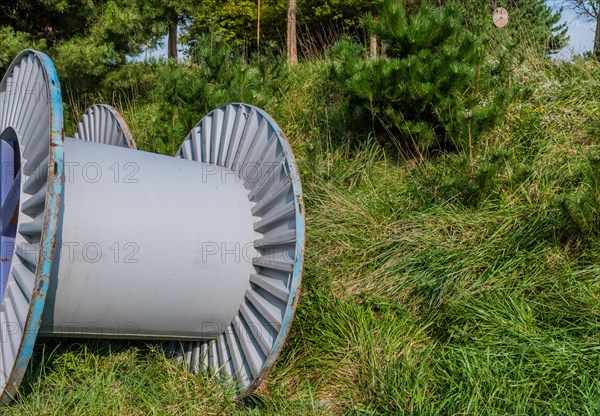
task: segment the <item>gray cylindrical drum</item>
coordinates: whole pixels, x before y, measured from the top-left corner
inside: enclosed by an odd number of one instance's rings
[[[65,139],[63,211],[59,258],[56,278],[51,282],[46,301],[41,332],[49,335],[160,339],[211,339],[222,333],[238,311],[254,269],[252,259],[256,257],[253,205],[247,198],[247,192],[233,172],[220,167],[103,144]]]

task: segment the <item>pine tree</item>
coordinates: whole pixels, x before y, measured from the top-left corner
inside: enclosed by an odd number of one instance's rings
[[[502,5],[498,2],[489,0],[468,0],[463,3],[465,11],[465,23],[472,31],[485,38],[498,38],[512,49],[514,54],[528,54],[535,50],[541,54],[556,53],[566,45],[568,40],[566,24],[560,23],[562,9],[554,12],[544,0],[523,0],[508,2],[505,5],[510,16],[508,25],[500,30],[492,24],[492,14],[494,7]]]
[[[585,163],[577,167],[579,183],[576,190],[567,194],[561,195],[558,200],[562,215],[567,231],[573,235],[581,237],[589,235],[596,236],[600,233],[600,154],[596,151],[591,151],[586,155],[587,159]]]
[[[361,58],[358,45],[350,40],[343,41],[334,48],[335,59],[331,69],[332,78],[348,100],[349,107],[362,125],[371,125],[370,120],[391,138],[396,146],[402,150],[408,147],[416,151],[430,149],[434,146],[466,148],[486,129],[490,127],[503,114],[508,95],[506,88],[495,88],[504,84],[504,67],[494,67],[486,61],[484,48],[478,38],[463,26],[461,8],[452,3],[442,7],[423,4],[415,15],[406,15],[402,1],[383,0],[378,3],[378,18],[366,18],[365,27],[387,45],[385,57],[369,60]]]
[[[67,2],[63,0],[22,0],[0,5],[0,25],[4,36],[0,37],[0,62],[3,66],[14,58],[16,45],[35,48],[50,53],[61,74],[61,80],[66,87],[81,90],[91,90],[98,87],[109,72],[125,64],[128,57],[141,53],[144,47],[156,45],[166,32],[166,23],[163,16],[145,0],[100,0],[96,1],[78,0]]]

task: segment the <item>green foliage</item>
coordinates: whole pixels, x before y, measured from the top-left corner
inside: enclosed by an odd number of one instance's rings
[[[183,41],[187,44],[195,41],[207,33],[213,36],[217,36],[236,45],[241,45],[250,50],[256,50],[256,37],[258,21],[258,5],[256,0],[226,1],[208,0],[196,5],[191,21],[187,26]],[[370,11],[372,7],[372,1],[350,0],[328,0],[324,1],[308,0],[298,0],[297,7],[298,30],[303,38],[310,39],[309,43],[316,43],[323,49],[329,46],[332,40],[331,35],[337,40],[337,33],[360,31],[359,22],[366,12]],[[261,42],[275,42],[281,49],[285,43],[287,0],[261,0],[261,20],[260,24]],[[303,43],[299,45],[302,50]]]
[[[511,105],[503,122],[474,145],[474,167],[464,153],[441,155],[418,163],[389,161],[365,144],[352,152],[325,146],[311,154],[306,164],[313,173],[304,176],[309,230],[308,265],[297,327],[284,369],[274,380],[290,388],[307,376],[312,395],[334,403],[333,409],[342,414],[595,414],[599,408],[600,389],[595,381],[600,355],[588,352],[598,347],[599,246],[596,232],[588,230],[574,238],[563,238],[561,198],[576,198],[578,188],[589,192],[600,176],[595,158],[590,161],[584,156],[597,146],[594,123],[600,104],[600,66],[587,62],[557,65],[538,57],[517,69],[514,79],[531,91]],[[403,335],[392,335],[383,344],[377,337],[404,323],[404,334],[417,327],[422,331],[395,348],[402,353],[394,361],[386,349]],[[393,319],[385,313],[375,315],[387,324],[365,330],[368,315],[374,311],[372,300],[393,305],[399,311]],[[599,213],[590,208],[590,223],[598,224]],[[323,303],[322,298],[340,300],[345,316],[340,305]],[[317,366],[328,374],[320,378]],[[371,358],[371,348],[377,350],[376,358]],[[328,334],[319,340],[314,334]]]
[[[172,28],[176,25],[179,26],[186,25],[195,12],[198,6],[198,2],[191,0],[137,0],[132,3],[137,5],[138,9],[143,17],[150,34],[154,35],[153,40],[159,38],[165,35]]]
[[[191,3],[183,0],[166,4],[158,0],[148,1],[108,0],[67,2],[63,0],[26,0],[17,2],[13,7],[6,5],[1,7],[0,26],[5,34],[0,41],[3,45],[3,54],[0,61],[5,61],[4,53],[13,55],[13,50],[17,48],[34,47],[51,55],[61,75],[61,79],[66,87],[77,93],[99,92],[102,88],[105,77],[110,73],[124,66],[128,56],[139,54],[145,46],[154,46],[164,34],[172,16],[185,16],[186,6]]]
[[[121,64],[125,62],[125,57],[139,54],[145,46],[154,46],[157,42],[166,32],[164,20],[156,22],[157,7],[148,8],[148,1],[114,0],[108,0],[95,11],[100,17],[94,20],[89,30],[91,39],[98,44],[108,45],[114,52]]]
[[[264,45],[261,53],[253,55],[250,60],[249,65],[251,73],[247,83],[248,87],[244,93],[240,98],[242,101],[247,100],[258,105],[266,106],[270,101],[277,101],[277,98],[287,93],[290,87],[288,82],[289,70],[285,54],[280,53],[275,42],[269,42]]]
[[[210,40],[207,34],[194,45],[191,63],[186,65],[172,63],[157,67],[156,85],[152,93],[152,99],[159,103],[158,127],[162,137],[154,142],[153,148],[168,153],[173,153],[180,142],[203,115],[224,104],[231,102],[244,102],[264,107],[286,90],[286,82],[287,72],[284,57],[278,54],[271,48],[261,56],[254,56],[248,65],[243,61],[230,44],[216,37]]]
[[[588,153],[586,162],[581,168],[579,174],[579,183],[575,191],[564,195],[559,200],[560,206],[563,216],[566,221],[567,231],[574,235],[579,237],[596,236],[600,233],[600,153],[596,151]]]
[[[194,10],[194,14],[191,22],[187,27],[184,41],[188,44],[197,43],[200,39],[205,40],[204,34],[208,34],[213,38],[219,38],[238,46],[242,45],[253,50],[256,48],[256,42],[258,10],[257,0],[246,0],[240,1],[228,0],[224,1],[208,0],[200,3]],[[280,0],[261,0],[261,41],[280,41],[281,33],[285,32],[286,1]]]
[[[100,47],[109,47],[122,61],[126,55],[139,53],[143,44],[150,43],[160,34],[157,30],[155,21],[150,18],[150,11],[155,14],[157,9],[145,8],[147,1],[103,0],[95,2],[83,0],[74,1],[54,0],[25,0],[17,2],[13,7],[7,5],[1,6],[4,13],[0,13],[0,25],[13,27],[16,31],[27,33],[31,40],[42,40],[46,48],[50,49],[74,38],[80,43],[82,38],[86,44],[93,43]]]
[[[476,208],[486,203],[497,203],[504,198],[506,192],[514,192],[526,182],[533,172],[531,167],[521,156],[506,150],[492,149],[486,157],[478,160],[476,166],[471,167],[466,154],[450,154],[442,156],[433,162],[426,162],[412,172],[410,186],[413,196],[420,199],[424,205],[434,205],[448,203],[464,206],[470,208]]]
[[[550,53],[556,53],[567,45],[569,38],[567,34],[568,29],[566,23],[560,23],[562,10],[555,12],[542,0],[529,0],[522,1],[513,9],[513,19],[515,23],[514,35],[515,43],[519,41],[525,40],[534,46],[538,45],[541,50],[545,49]]]
[[[23,50],[29,48],[42,48],[42,41],[32,42],[22,33],[16,32],[10,27],[0,26],[0,70],[3,74],[17,54]]]
[[[0,7],[0,25],[12,27],[15,31],[27,33],[34,39],[43,39],[48,47],[77,35],[88,34],[93,20],[97,17],[96,13],[106,0],[101,1],[97,3],[86,0],[76,0],[72,1],[60,0],[24,0],[16,2],[4,2]]]
[[[5,415],[62,415],[66,414],[95,415],[167,414],[207,414],[218,408],[223,412],[235,413],[237,407],[226,388],[219,386],[205,378],[195,377],[180,366],[175,365],[164,358],[156,347],[105,341],[90,341],[83,343],[49,341],[44,348],[37,348],[31,364],[35,363],[35,370],[30,366],[16,404],[2,410]],[[160,404],[153,401],[158,397],[162,398]]]
[[[560,23],[562,10],[555,11],[543,0],[522,0],[505,5],[509,13],[509,24],[503,28],[496,28],[492,22],[492,9],[488,0],[470,0],[463,3],[465,10],[465,24],[491,45],[507,47],[514,58],[525,59],[527,54],[536,53],[544,54],[557,52],[567,44],[568,40],[566,24]]]
[[[116,62],[118,58],[108,44],[102,43],[98,44],[87,38],[73,38],[68,41],[56,45],[53,51],[55,55],[53,60],[61,76],[61,82],[66,87],[74,89],[79,92],[88,91],[97,89],[105,75],[111,67],[116,66]]]
[[[327,0],[323,1],[313,0],[299,0],[298,4],[300,24],[305,26],[308,31],[315,33],[331,26],[337,27],[345,31],[357,30],[359,27],[360,19],[373,8],[374,2],[370,0],[366,1],[362,0]]]
[[[346,40],[338,44],[333,50],[334,62],[331,68],[331,76],[341,92],[346,95],[349,107],[360,124],[382,126],[399,149],[410,147],[417,150],[426,150],[434,146],[466,148],[470,139],[476,141],[480,134],[493,126],[503,113],[510,94],[506,86],[506,71],[501,61],[487,59],[486,52],[476,36],[462,25],[461,9],[453,3],[441,8],[424,4],[415,15],[407,16],[401,1],[386,0],[378,4],[378,17],[366,20],[365,25],[387,45],[386,56],[371,60],[364,59],[357,46]]]
[[[156,84],[156,73],[162,64],[160,61],[151,60],[146,62],[133,62],[111,70],[104,74],[103,82],[101,87],[103,91],[110,91],[113,95],[116,93],[122,94],[132,99],[139,99],[147,97]]]

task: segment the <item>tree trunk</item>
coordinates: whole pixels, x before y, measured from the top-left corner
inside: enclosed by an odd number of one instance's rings
[[[600,12],[596,17],[595,42],[594,40],[594,55],[596,60],[600,62]]]
[[[377,35],[371,32],[370,37],[370,59],[375,59],[377,58],[378,48]],[[374,5],[372,8],[372,14],[374,18],[377,14],[377,9]]]
[[[261,0],[258,0],[257,5],[257,50],[260,51],[260,36],[261,16]]]
[[[176,21],[171,23],[168,34],[168,59],[178,59],[177,42],[177,25]]]
[[[377,36],[375,34],[371,34],[370,37],[370,57],[371,59],[375,59],[377,58],[378,50]]]
[[[297,0],[288,0],[287,23],[287,45],[288,63],[291,65],[296,65],[298,61],[297,54],[297,45],[296,22],[296,18]]]

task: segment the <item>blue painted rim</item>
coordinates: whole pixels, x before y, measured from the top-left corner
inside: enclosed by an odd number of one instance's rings
[[[23,51],[13,60],[2,81],[23,58],[30,54],[35,55],[42,65],[46,83],[47,99],[49,100],[50,128],[48,166],[48,175],[43,228],[40,243],[40,251],[35,276],[33,293],[30,301],[28,314],[22,330],[22,336],[13,368],[0,397],[4,403],[12,400],[25,373],[33,351],[41,321],[52,269],[59,223],[64,158],[63,147],[64,137],[62,100],[59,81],[54,64],[45,53],[29,49]]]

